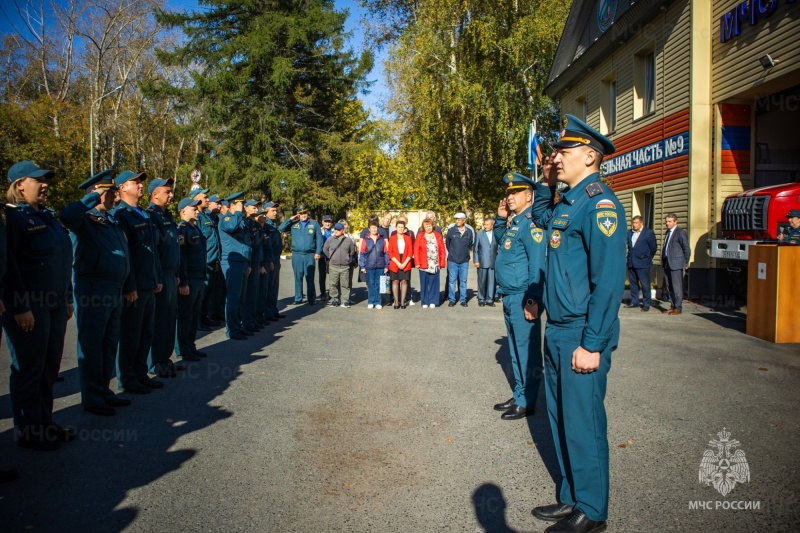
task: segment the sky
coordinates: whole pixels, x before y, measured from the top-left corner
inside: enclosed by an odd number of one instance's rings
[[[369,94],[360,96],[372,113],[376,117],[386,118],[386,114],[382,111],[382,103],[388,98],[383,61],[386,56],[386,52],[384,49],[380,54],[376,55],[374,67],[367,79],[374,82]],[[345,30],[352,33],[350,45],[355,53],[359,54],[364,45],[363,16],[365,12],[355,0],[334,0],[337,11],[346,9],[350,12],[345,25]],[[23,31],[24,26],[21,22],[14,6],[14,0],[0,0],[0,34],[4,34],[14,31],[14,27]],[[198,5],[196,0],[166,0],[167,7],[176,10],[190,10],[197,9]],[[27,0],[15,0],[23,5]]]

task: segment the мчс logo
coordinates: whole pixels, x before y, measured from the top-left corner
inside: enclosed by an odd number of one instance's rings
[[[741,443],[734,439],[730,439],[731,433],[724,428],[717,435],[719,440],[710,440],[708,444],[717,450],[705,450],[699,469],[699,482],[707,485],[711,484],[724,497],[733,490],[737,484],[749,482],[750,478],[749,467],[743,449],[733,450],[739,447]]]

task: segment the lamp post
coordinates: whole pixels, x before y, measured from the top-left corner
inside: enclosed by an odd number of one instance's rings
[[[91,176],[94,176],[94,147],[93,124],[94,123],[93,116],[93,112],[95,105],[102,101],[105,98],[118,91],[123,88],[123,84],[115,88],[107,93],[102,95],[92,102],[92,104],[90,107],[90,160]]]

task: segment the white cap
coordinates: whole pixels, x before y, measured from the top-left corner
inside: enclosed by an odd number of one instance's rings
[[[465,219],[467,218],[465,214],[463,212],[459,212],[455,214],[455,218],[458,219]]]

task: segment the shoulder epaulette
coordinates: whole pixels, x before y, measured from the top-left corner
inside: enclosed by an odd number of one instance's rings
[[[600,194],[604,191],[600,183],[596,182],[593,182],[586,186],[586,191],[587,195],[591,198]]]

